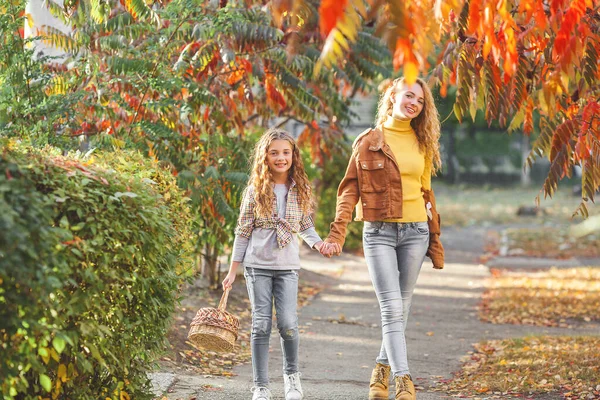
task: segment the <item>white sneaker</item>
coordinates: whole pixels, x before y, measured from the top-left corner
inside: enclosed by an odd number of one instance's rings
[[[303,393],[301,385],[300,376],[301,376],[300,371],[289,375],[284,374],[284,391],[286,400],[303,400]]]
[[[253,394],[252,400],[271,400],[272,398],[271,392],[268,388],[264,387],[254,387],[250,390],[254,393]]]

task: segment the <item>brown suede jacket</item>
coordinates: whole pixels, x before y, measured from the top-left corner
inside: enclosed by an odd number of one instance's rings
[[[331,223],[329,235],[325,241],[339,244],[343,246],[347,231],[347,225],[351,221],[353,209],[358,203],[356,220],[363,221],[381,221],[388,218],[401,218],[403,198],[401,177],[398,165],[390,148],[385,142],[383,132],[376,128],[366,130],[357,137],[353,145],[353,151],[345,175],[340,184],[338,189],[335,220]],[[444,251],[440,238],[440,218],[437,212],[433,190],[423,190],[424,204],[430,203],[432,217],[428,221],[430,238],[427,256],[432,260],[434,268],[441,270],[444,266]]]

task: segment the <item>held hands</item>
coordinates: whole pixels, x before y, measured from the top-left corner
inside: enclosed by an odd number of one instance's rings
[[[339,244],[335,243],[324,242],[320,242],[315,246],[324,257],[330,258],[334,255],[340,256],[339,255],[341,254],[342,250],[341,246]]]

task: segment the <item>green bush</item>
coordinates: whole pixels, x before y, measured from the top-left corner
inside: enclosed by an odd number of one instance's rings
[[[174,178],[137,154],[116,154],[112,170],[99,168],[107,161],[105,156],[96,156],[98,167],[71,157],[62,157],[50,150],[40,151],[13,149],[0,154],[0,342],[0,388],[4,399],[33,399],[52,398],[75,399],[151,399],[146,372],[165,347],[165,338],[176,301],[177,289],[182,279],[178,272],[190,268],[182,246],[188,233],[185,221],[189,220],[183,197],[178,192],[169,190]],[[169,208],[168,203],[181,206]]]

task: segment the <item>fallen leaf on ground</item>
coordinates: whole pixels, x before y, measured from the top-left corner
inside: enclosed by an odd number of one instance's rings
[[[600,399],[600,391],[597,386],[600,381],[600,366],[597,361],[600,357],[600,337],[592,336],[569,337],[537,336],[516,339],[488,341],[474,345],[476,350],[454,379],[447,382],[440,380],[434,390],[447,392],[454,396],[458,394],[468,397],[490,392],[503,398],[520,397],[543,393],[559,393],[566,399],[572,400],[581,399]]]
[[[580,268],[554,268],[545,271],[529,272],[513,272],[495,269],[491,270],[491,276],[486,285],[487,289],[483,296],[479,312],[480,318],[487,322],[569,327],[576,322],[582,323],[595,321],[600,322],[600,268],[582,267]]]

